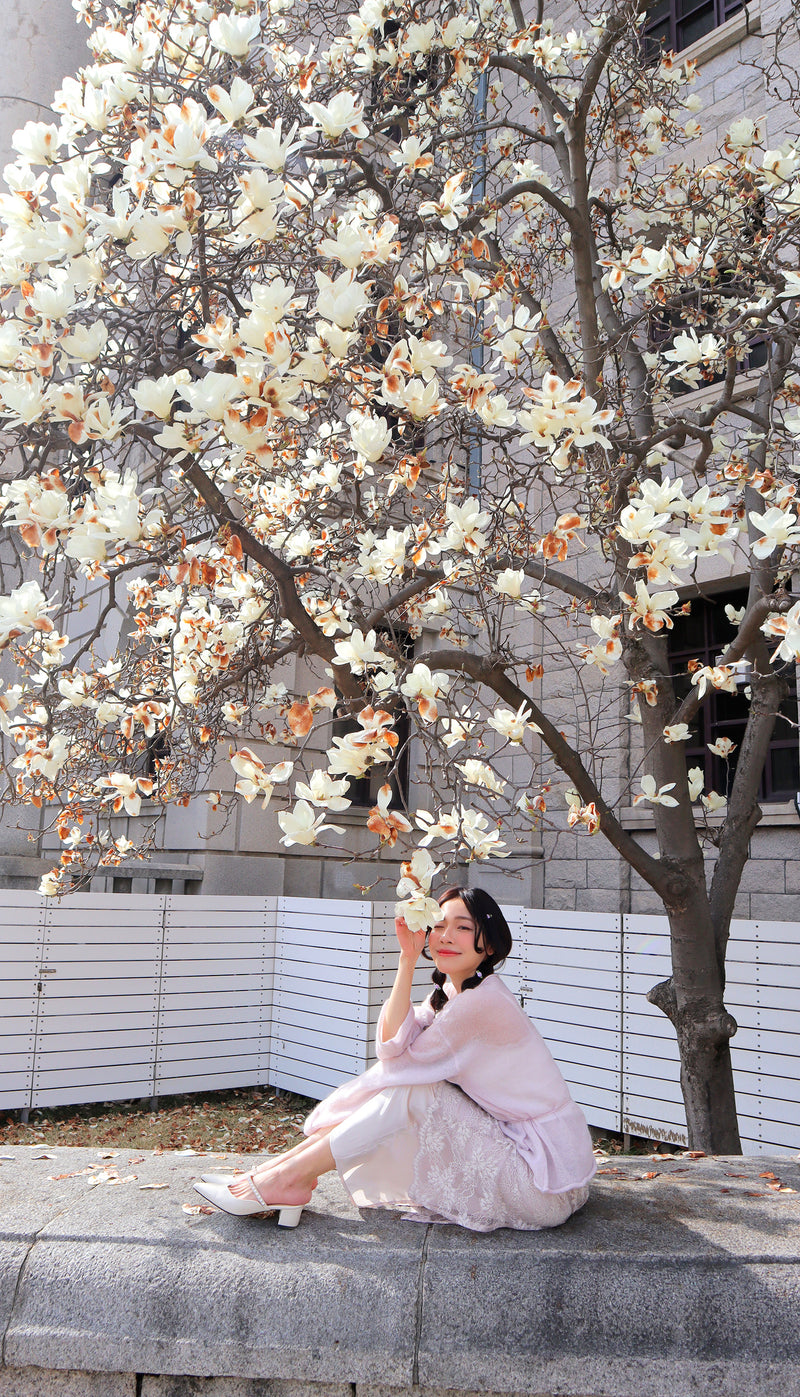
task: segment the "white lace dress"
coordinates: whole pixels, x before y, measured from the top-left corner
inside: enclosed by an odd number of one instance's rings
[[[531,1231],[559,1225],[585,1203],[595,1164],[585,1120],[573,1102],[546,1045],[506,987],[496,977],[456,998],[435,1018],[429,1002],[412,1012],[396,1036],[384,1045],[378,1028],[379,1064],[320,1103],[305,1124],[306,1133],[332,1126],[329,1141],[336,1166],[356,1206],[396,1209],[414,1220],[456,1223],[479,1232],[505,1227]]]

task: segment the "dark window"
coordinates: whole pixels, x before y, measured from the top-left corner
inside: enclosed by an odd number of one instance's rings
[[[409,135],[409,117],[416,114],[426,96],[434,92],[442,80],[441,57],[437,52],[424,56],[420,65],[412,72],[407,65],[400,69],[381,67],[371,83],[366,113],[389,138],[399,143]],[[376,49],[390,43],[396,43],[405,30],[401,20],[389,18],[383,22],[383,36],[375,35]],[[387,123],[387,115],[392,117]]]
[[[712,31],[743,8],[742,0],[656,0],[652,5],[648,5],[643,15],[643,35],[645,55],[649,61],[656,62],[663,50],[681,51],[706,34]]]
[[[735,694],[713,689],[691,725],[692,737],[685,747],[688,767],[700,766],[705,772],[705,789],[727,796],[730,792],[750,707],[743,691],[747,681],[743,677],[741,687]],[[721,594],[717,598],[693,599],[690,615],[677,617],[669,641],[670,662],[678,701],[682,700],[692,687],[688,665],[691,660],[706,666],[714,666],[734,635],[734,630],[724,613],[727,603],[739,609],[747,601],[747,589]],[[792,799],[800,787],[800,758],[797,727],[798,706],[795,665],[786,668],[790,691],[777,717],[758,797],[763,801]],[[710,752],[707,744],[728,736],[737,746],[727,761]]]
[[[722,269],[715,283],[692,288],[674,299],[665,307],[653,313],[649,321],[649,347],[662,353],[670,346],[678,334],[694,330],[699,340],[709,331],[722,340],[729,315],[738,321],[742,294],[747,294],[747,289],[735,274]],[[757,333],[739,353],[738,368],[742,372],[762,367],[768,362],[769,343]],[[669,379],[669,390],[676,395],[694,391],[698,388],[724,381],[726,374],[725,360],[721,357],[718,368],[701,370],[699,382],[694,384],[675,377]],[[730,302],[730,311],[725,311]]]
[[[409,754],[410,724],[408,714],[404,706],[391,707],[381,699],[370,700],[375,708],[383,708],[393,713],[393,728],[399,738],[393,762],[376,765],[363,776],[349,778],[347,794],[353,805],[360,807],[371,807],[375,805],[380,787],[388,781],[392,789],[392,806],[402,811],[407,806],[409,791]],[[399,649],[407,660],[413,655],[413,638],[405,632],[395,630],[392,634],[393,645]],[[340,737],[359,729],[359,724],[349,716],[334,717],[333,734]],[[378,645],[382,633],[378,630]],[[385,630],[382,636],[388,637]]]

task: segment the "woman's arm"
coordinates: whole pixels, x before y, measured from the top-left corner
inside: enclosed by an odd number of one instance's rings
[[[402,918],[396,918],[395,929],[400,948],[399,962],[393,987],[384,1009],[382,1023],[382,1041],[387,1042],[392,1039],[402,1026],[408,1015],[411,1004],[411,992],[415,967],[425,943],[426,931],[412,932]]]

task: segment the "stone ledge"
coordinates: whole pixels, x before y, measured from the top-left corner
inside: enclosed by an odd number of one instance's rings
[[[56,1149],[46,1159],[34,1148],[15,1147],[0,1165],[0,1328],[3,1333],[0,1397],[312,1397],[440,1397],[444,1394],[558,1394],[562,1397],[700,1397],[782,1397],[797,1390],[800,1371],[800,1169],[796,1160],[621,1160],[605,1163],[585,1209],[561,1228],[547,1232],[482,1234],[410,1224],[389,1213],[358,1214],[335,1177],[325,1179],[296,1231],[279,1231],[272,1220],[258,1222],[184,1211],[201,1203],[189,1185],[201,1170],[226,1167],[225,1157],[122,1152],[102,1163],[94,1150]],[[87,1187],[99,1168],[116,1170],[118,1177]],[[796,1192],[774,1191],[767,1170]],[[149,1182],[169,1187],[142,1191]]]

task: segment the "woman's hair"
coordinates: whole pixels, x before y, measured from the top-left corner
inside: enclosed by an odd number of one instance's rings
[[[441,908],[449,901],[460,898],[475,923],[474,950],[478,951],[487,947],[485,956],[474,975],[464,981],[461,987],[462,991],[476,987],[506,959],[512,947],[512,936],[507,922],[498,904],[492,896],[483,889],[453,886],[446,889],[437,899]],[[449,1002],[443,988],[446,978],[443,972],[435,969],[432,975],[435,987],[430,1000],[436,1014]],[[427,959],[431,959],[427,944],[422,955]]]

